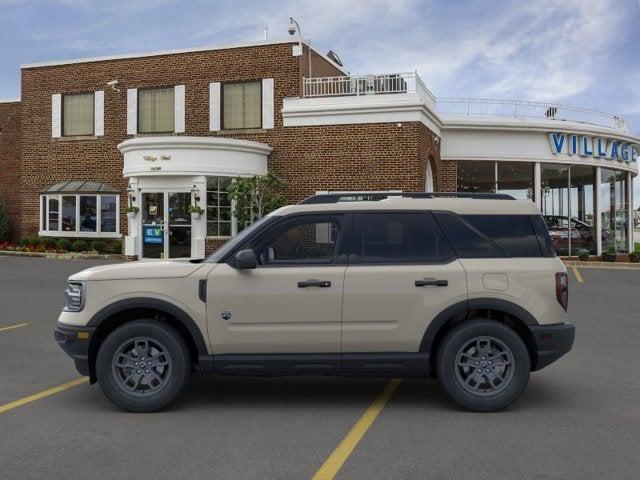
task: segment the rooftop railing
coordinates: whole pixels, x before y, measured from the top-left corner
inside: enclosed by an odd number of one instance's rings
[[[539,102],[520,100],[508,100],[477,98],[436,98],[423,83],[417,72],[401,73],[303,78],[303,98],[322,97],[356,96],[413,93],[419,95],[422,100],[433,108],[440,114],[446,115],[450,114],[470,116],[500,116],[516,118],[535,118],[562,121],[568,121],[606,127],[628,132],[626,121],[622,117],[588,108],[574,107],[557,103]]]
[[[450,114],[469,116],[505,116],[515,118],[537,118],[551,120],[568,121],[612,128],[627,131],[626,122],[623,117],[587,108],[574,107],[557,103],[537,102],[521,100],[509,100],[474,98],[439,98],[436,102],[436,108],[439,114],[445,115]]]
[[[351,76],[319,77],[304,78],[303,85],[303,94],[304,98],[317,97],[352,96],[409,93],[418,93],[426,102],[435,103],[435,97],[426,87],[416,72],[408,73],[378,74]]]

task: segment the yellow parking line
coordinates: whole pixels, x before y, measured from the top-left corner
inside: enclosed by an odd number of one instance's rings
[[[81,377],[70,382],[45,390],[23,398],[0,406],[0,414],[1,414],[24,405],[61,392],[78,385],[86,383],[89,379],[88,377]]]
[[[28,323],[19,323],[21,324],[11,325],[13,326],[2,327],[0,328],[0,332],[18,328],[23,327],[28,325]]]
[[[344,438],[335,450],[331,454],[313,477],[312,480],[329,480],[333,479],[380,413],[400,383],[401,379],[394,379],[389,382],[378,396]]]
[[[579,283],[584,283],[583,277],[576,266],[572,266],[572,269],[575,275],[576,279]]]

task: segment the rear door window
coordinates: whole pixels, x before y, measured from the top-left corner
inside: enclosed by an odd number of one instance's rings
[[[362,213],[357,215],[351,258],[349,263],[388,264],[398,264],[443,263],[451,260],[455,257],[450,247],[433,221],[430,215],[423,212],[409,212],[405,213]]]

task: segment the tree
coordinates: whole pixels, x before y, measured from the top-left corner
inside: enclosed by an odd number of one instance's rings
[[[7,240],[10,232],[10,226],[5,204],[3,199],[0,194],[0,242]]]
[[[237,178],[228,188],[228,196],[234,203],[234,214],[237,219],[239,224],[243,226],[250,222],[258,219],[284,205],[286,201],[284,194],[282,192],[285,182],[270,172],[266,174],[258,176]]]

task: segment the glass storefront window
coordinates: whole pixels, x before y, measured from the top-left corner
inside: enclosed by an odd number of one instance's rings
[[[503,162],[497,162],[497,189],[498,193],[508,194],[517,199],[529,200],[534,201],[534,163],[530,162]]]
[[[457,161],[457,192],[486,193],[495,192],[495,162],[491,161]]]
[[[628,214],[628,190],[627,173],[625,172],[602,168],[601,173],[600,195],[601,209],[601,222],[602,226],[601,235],[603,252],[627,252],[628,248],[628,227],[629,223]]]
[[[570,165],[570,196],[569,201],[570,205],[571,229],[571,254],[576,255],[579,249],[585,249],[594,255],[598,252],[596,243],[597,235],[596,224],[594,216],[595,212],[595,198],[596,168],[590,166]]]
[[[555,249],[558,255],[569,255],[570,250],[569,229],[569,197],[568,193],[569,179],[569,169],[568,165],[551,164],[540,164],[541,176],[541,210]]]

